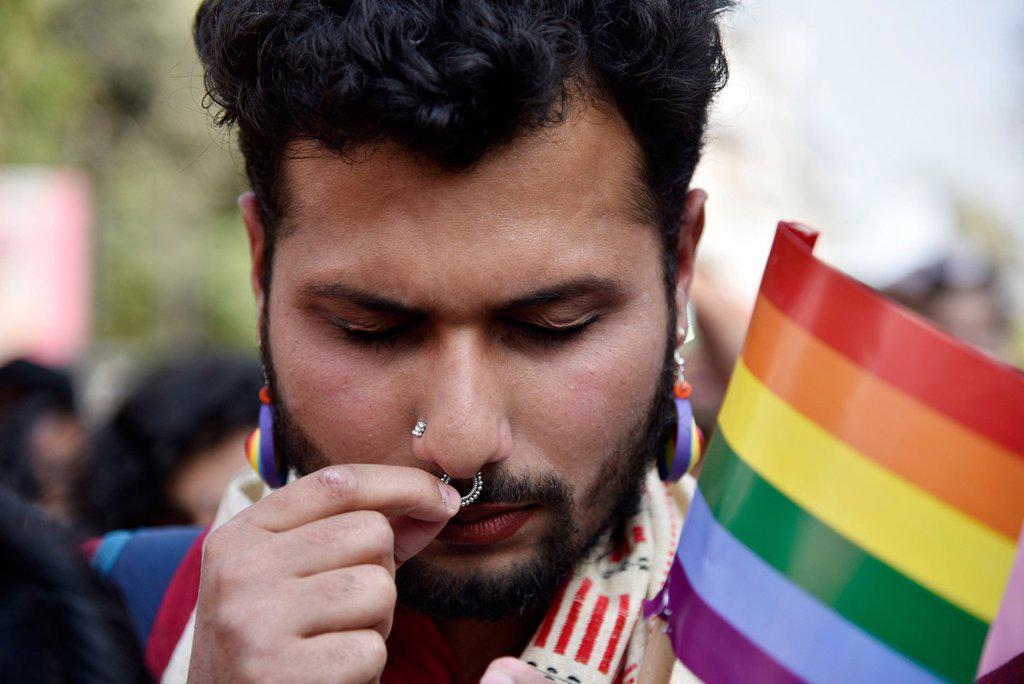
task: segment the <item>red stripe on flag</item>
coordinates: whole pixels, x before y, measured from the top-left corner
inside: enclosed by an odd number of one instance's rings
[[[537,633],[534,643],[537,647],[543,648],[550,633],[555,619],[558,613],[566,591],[567,584],[563,584],[557,591],[552,601],[552,603]]]
[[[590,578],[584,578],[572,600],[566,622],[560,634],[554,650],[557,654],[564,655],[565,651],[572,636],[574,628],[579,616],[580,611],[592,584]]]
[[[1024,375],[946,334],[910,312],[896,306],[870,288],[817,260],[811,253],[815,238],[794,224],[780,223],[761,285],[761,293],[792,320],[861,367],[923,403],[1024,457]],[[900,350],[896,353],[878,353],[883,349]]]
[[[576,661],[585,665],[589,662],[598,633],[603,622],[604,617],[609,601],[609,596],[603,595],[599,595],[589,621],[582,641],[575,657]]]
[[[607,674],[625,626],[630,607],[630,599],[628,594],[621,594],[619,598],[618,613],[614,627],[603,657],[598,670],[603,674]]]

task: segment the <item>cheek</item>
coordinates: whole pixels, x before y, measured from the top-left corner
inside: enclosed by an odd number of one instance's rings
[[[628,441],[632,431],[642,426],[656,387],[665,352],[665,325],[662,317],[653,314],[648,317],[633,317],[607,331],[581,354],[576,362],[563,365],[553,373],[549,368],[523,385],[531,389],[520,395],[518,423],[524,427],[522,431],[554,469],[579,489],[591,483],[604,459],[618,457],[610,452]]]
[[[379,367],[341,353],[339,343],[323,330],[313,329],[309,321],[301,315],[280,306],[280,314],[270,318],[270,336],[278,391],[297,425],[329,462],[397,463],[401,461],[400,445],[408,446],[394,427],[406,423],[400,399],[392,384],[382,381]]]

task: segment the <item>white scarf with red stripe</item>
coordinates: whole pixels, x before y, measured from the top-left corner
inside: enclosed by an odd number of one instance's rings
[[[646,648],[648,632],[655,625],[642,621],[642,600],[654,597],[666,580],[681,529],[684,508],[692,495],[692,478],[679,485],[667,487],[652,469],[646,477],[640,510],[631,522],[625,546],[584,563],[575,576],[560,592],[521,658],[554,680],[565,684],[600,683],[630,684],[635,681]],[[686,674],[678,667],[671,681],[687,681]]]
[[[657,628],[657,623],[646,623],[641,616],[643,600],[654,597],[666,580],[681,530],[683,515],[693,493],[694,481],[688,476],[677,485],[666,486],[652,469],[645,478],[641,507],[631,522],[627,541],[622,547],[583,563],[572,580],[560,590],[545,618],[520,658],[545,674],[551,680],[565,684],[634,684],[645,652],[649,628]],[[217,527],[270,492],[254,472],[248,469],[233,479],[226,493],[212,527]],[[162,684],[182,684],[186,683],[196,615],[194,611],[161,679]],[[700,681],[677,663],[671,678],[672,684]]]

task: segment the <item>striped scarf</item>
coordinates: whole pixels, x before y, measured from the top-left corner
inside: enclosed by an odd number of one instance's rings
[[[567,684],[635,684],[647,644],[647,635],[651,625],[641,619],[642,600],[654,597],[665,581],[672,563],[685,509],[693,492],[693,480],[687,476],[679,485],[666,487],[652,468],[645,478],[640,509],[627,527],[628,537],[619,548],[596,554],[581,565],[576,574],[556,595],[548,612],[520,658],[548,676],[550,680]],[[213,524],[214,529],[270,492],[254,472],[248,469],[235,478],[229,486]],[[194,610],[161,680],[162,684],[182,684],[186,683],[196,616]],[[672,683],[697,681],[678,664],[671,678]]]
[[[682,519],[679,495],[661,481],[652,469],[645,479],[641,507],[627,529],[627,538],[621,546],[583,563],[572,580],[560,590],[521,659],[556,681],[564,684],[601,683],[631,684],[635,682],[647,643],[648,625],[641,618],[642,601],[653,597],[664,583],[673,559]]]

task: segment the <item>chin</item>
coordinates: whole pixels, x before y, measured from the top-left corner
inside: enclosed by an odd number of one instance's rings
[[[535,551],[504,549],[485,552],[460,549],[456,554],[442,553],[433,559],[417,557],[404,564],[398,571],[396,578],[399,602],[413,609],[438,620],[476,619],[481,620],[501,620],[529,613],[548,605],[560,584],[571,575],[572,568],[551,563]]]
[[[472,619],[499,620],[530,613],[548,606],[559,586],[570,578],[578,562],[594,543],[593,537],[585,533],[570,519],[564,520],[541,507],[532,512],[515,532],[497,542],[476,544],[436,540],[422,553],[403,564],[396,574],[399,600],[406,606],[437,619]],[[465,541],[459,534],[451,533],[447,539]]]

